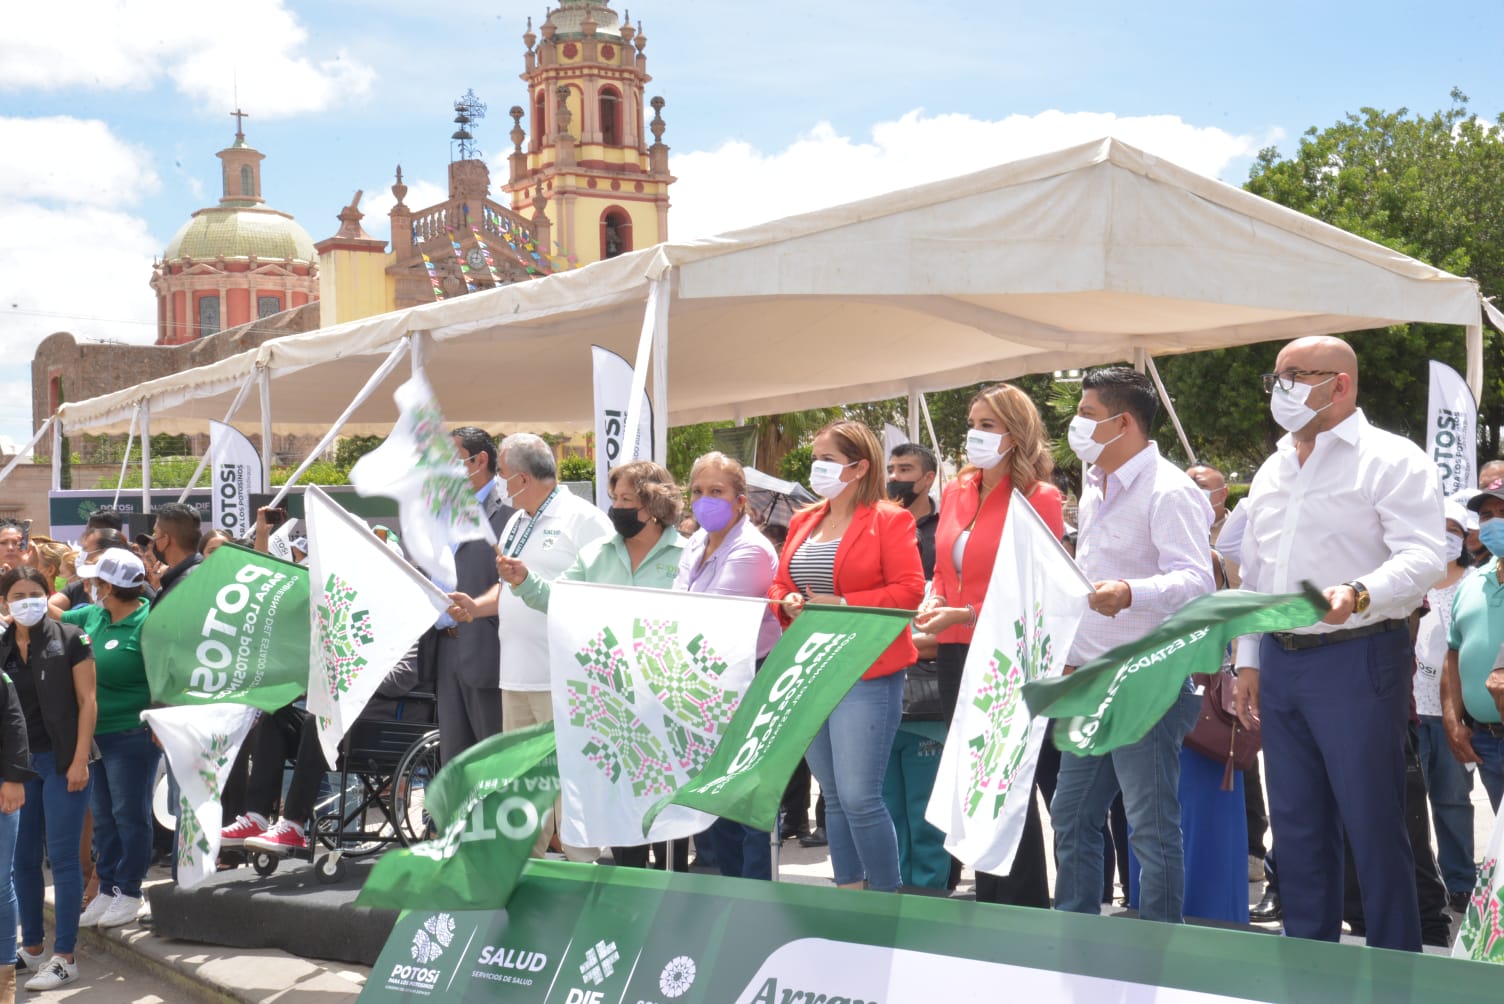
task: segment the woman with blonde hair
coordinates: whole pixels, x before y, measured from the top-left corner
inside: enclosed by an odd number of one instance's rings
[[[953,718],[970,643],[995,564],[1014,488],[1025,497],[1058,539],[1064,531],[1061,493],[1050,480],[1053,464],[1040,415],[1028,395],[1012,385],[1000,384],[982,389],[969,403],[965,467],[944,489],[936,535],[936,557],[933,590],[916,622],[917,630],[938,636],[939,687],[947,718]],[[1050,902],[1041,823],[1036,802],[1031,798],[1021,845],[1008,877],[977,873],[977,900],[1049,908]]]
[[[768,595],[779,607],[780,620],[788,624],[809,603],[912,609],[921,601],[925,585],[913,515],[885,498],[885,457],[875,434],[860,422],[843,420],[826,425],[814,438],[810,486],[823,500],[796,513],[790,522],[777,573]],[[826,828],[835,880],[841,887],[896,891],[900,884],[898,843],[893,820],[881,796],[883,778],[902,713],[905,668],[918,660],[910,632],[904,630],[836,706],[814,739],[805,757],[826,798]]]

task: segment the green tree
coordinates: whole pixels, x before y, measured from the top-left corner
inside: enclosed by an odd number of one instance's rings
[[[588,482],[594,485],[595,477],[595,461],[589,457],[579,456],[567,456],[558,465],[558,480],[565,482]]]
[[[341,437],[336,446],[334,464],[348,471],[359,459],[379,446],[384,442],[385,437],[373,435]]]

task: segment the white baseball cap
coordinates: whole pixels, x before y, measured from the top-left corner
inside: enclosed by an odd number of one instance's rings
[[[111,548],[100,555],[94,563],[77,566],[77,571],[81,578],[98,578],[115,586],[123,588],[130,588],[145,584],[146,580],[145,568],[140,558],[133,552],[123,548]]]

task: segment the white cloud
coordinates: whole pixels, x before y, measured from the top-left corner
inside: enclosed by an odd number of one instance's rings
[[[767,154],[742,141],[729,141],[716,150],[673,155],[670,167],[679,180],[672,189],[671,238],[677,241],[712,235],[774,219],[962,174],[1111,135],[1201,174],[1216,177],[1237,159],[1250,157],[1280,137],[1278,130],[1265,136],[1233,135],[1213,127],[1198,127],[1171,115],[1127,117],[1106,113],[1048,111],[1032,116],[1015,115],[991,122],[960,114],[929,116],[916,109],[896,120],[878,123],[865,143],[839,134],[830,124],[822,122],[781,151]]]
[[[104,207],[130,204],[161,187],[161,182],[153,167],[150,152],[119,139],[103,121],[58,116],[43,118],[0,118],[0,199],[22,199],[36,201],[58,201]]]
[[[368,92],[376,72],[340,48],[332,53],[308,54],[308,31],[283,0],[247,4],[205,3],[200,0],[94,0],[73,5],[24,4],[7,11],[6,30],[0,34],[0,88],[51,90],[73,87],[105,90],[148,89],[166,77],[183,93],[210,110],[227,110],[235,101],[266,119],[323,109]]]

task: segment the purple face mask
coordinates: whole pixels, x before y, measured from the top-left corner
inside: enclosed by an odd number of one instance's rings
[[[691,507],[694,517],[701,527],[712,533],[718,532],[724,529],[732,522],[736,515],[733,505],[725,499],[707,496],[703,496],[693,502]]]

